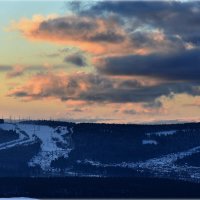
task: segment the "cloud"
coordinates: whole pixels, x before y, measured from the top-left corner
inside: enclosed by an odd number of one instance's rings
[[[34,31],[32,31],[33,36],[35,35],[37,38],[37,35],[41,34],[47,34],[47,35],[53,32],[59,37],[63,37],[64,39],[73,40],[80,40],[90,42],[103,42],[105,41],[109,43],[113,43],[120,42],[124,40],[123,33],[123,31],[119,29],[118,25],[115,20],[110,19],[106,21],[102,19],[97,19],[87,18],[85,17],[81,18],[77,16],[68,16],[64,17],[59,17],[54,19],[50,19],[42,22],[39,25],[38,29]]]
[[[56,15],[50,15],[46,17],[40,15],[36,15],[29,19],[24,18],[18,21],[12,23],[12,30],[17,30],[21,32],[23,36],[29,39],[52,42],[67,45],[77,46],[78,47],[93,54],[103,55],[107,54],[112,55],[139,54],[179,52],[181,50],[189,48],[195,48],[199,46],[200,39],[199,35],[200,29],[199,25],[200,15],[200,2],[175,2],[177,1],[164,2],[154,1],[156,2],[141,1],[143,2],[133,1],[99,1],[91,3],[86,3],[90,6],[77,2],[72,2],[72,7],[73,15],[60,16]]]
[[[11,66],[7,65],[0,65],[0,72],[6,73],[6,78],[11,79],[11,78],[15,78],[23,76],[27,73],[29,72],[31,73],[35,72],[33,73],[43,72],[56,69],[56,66],[48,69],[48,68],[43,65],[39,66],[35,65],[26,66],[22,65],[15,65]]]
[[[195,43],[193,44],[199,43],[200,39],[199,34],[198,35],[200,29],[199,25],[200,15],[200,2],[196,1],[180,2],[174,1],[166,2],[156,1],[152,2],[144,1],[139,2],[137,1],[128,1],[124,2],[120,1],[102,1],[95,4],[89,8],[84,10],[78,11],[83,15],[95,16],[100,15],[107,13],[114,13],[119,16],[129,19],[130,26],[144,27],[147,25],[152,28],[152,27],[156,27],[163,30],[168,35],[180,35],[185,41]]]
[[[0,65],[0,72],[7,72],[13,70],[13,67],[8,65]]]
[[[183,5],[176,4],[172,2],[162,3],[151,2],[151,5],[146,2],[142,3],[138,2],[104,2],[100,1],[89,8],[93,12],[82,12],[73,13],[73,16],[65,15],[48,18],[43,16],[37,18],[22,19],[15,23],[15,30],[21,31],[16,36],[22,39],[30,40],[32,45],[52,43],[57,50],[49,49],[49,51],[38,53],[39,59],[46,60],[53,57],[55,65],[37,66],[24,70],[29,66],[22,66],[23,70],[18,69],[14,66],[10,68],[1,69],[7,73],[7,78],[23,77],[16,85],[14,80],[6,80],[10,98],[25,108],[30,104],[40,105],[42,99],[44,104],[52,104],[52,99],[56,108],[62,110],[59,115],[70,117],[74,119],[79,118],[84,121],[92,116],[92,121],[98,114],[98,120],[106,121],[105,116],[115,119],[109,122],[118,122],[124,118],[123,122],[133,122],[169,119],[176,119],[188,114],[193,117],[198,114],[198,110],[194,107],[184,107],[186,103],[191,106],[194,96],[200,96],[199,91],[200,84],[198,79],[199,69],[198,65],[199,41],[198,36],[199,30],[198,25],[194,25],[196,19],[198,22],[198,5],[195,9],[189,5],[183,9]],[[76,71],[86,71],[97,74],[72,74]],[[30,101],[27,105],[19,103],[20,100]],[[74,63],[77,68],[68,67],[69,62]],[[183,95],[177,100],[178,94],[188,94],[192,96]],[[111,20],[116,28],[110,28]],[[89,66],[86,68],[78,68],[79,66]],[[60,59],[61,65],[55,64]],[[89,63],[90,59],[98,62]],[[91,64],[97,65],[95,69]],[[87,63],[81,58],[86,58]],[[94,9],[95,6],[102,9]]]
[[[69,62],[81,67],[87,65],[84,57],[75,50],[71,51],[72,48],[78,49],[94,61],[95,69],[92,74],[80,73],[68,75],[64,73],[59,74],[51,70],[47,70],[35,75],[20,86],[10,90],[8,95],[10,96],[29,101],[50,98],[58,99],[64,102],[71,102],[72,105],[82,103],[90,104],[93,103],[114,103],[123,105],[126,103],[140,103],[143,107],[144,111],[138,111],[134,106],[123,110],[125,114],[146,113],[145,109],[148,110],[154,109],[157,111],[162,108],[163,104],[161,100],[163,96],[172,98],[177,94],[188,94],[192,96],[200,96],[200,90],[199,76],[200,72],[200,50],[199,45],[200,39],[199,35],[200,29],[199,23],[200,19],[200,3],[196,2],[184,3],[171,1],[169,2],[142,2],[128,1],[124,2],[104,1],[99,1],[83,8],[79,3],[74,4],[74,9],[73,15],[58,16],[34,16],[30,19],[22,19],[12,24],[13,29],[19,31],[24,38],[33,41],[42,41],[62,45],[59,51],[54,54],[50,54],[51,57],[62,55],[64,58],[64,53],[71,54],[65,57],[64,62]],[[12,71],[12,75],[18,75],[17,72]],[[150,85],[150,79],[154,81]]]
[[[17,22],[13,22],[11,26],[11,30],[17,30],[21,32],[23,36],[31,40],[35,40],[46,41],[67,45],[77,46],[83,50],[85,50],[95,54],[104,53],[108,47],[111,51],[115,51],[116,46],[121,43],[125,42],[126,38],[126,35],[122,27],[120,27],[118,23],[115,19],[111,17],[107,19],[99,18],[82,17],[73,15],[67,15],[69,16],[51,17],[41,17],[35,16],[31,19],[22,19]]]
[[[110,123],[108,122],[112,123],[113,120],[117,120],[116,119],[110,118],[99,118],[94,116],[94,118],[88,118],[90,117],[84,118],[86,117],[81,118],[77,118],[76,116],[76,118],[72,118],[68,117],[67,120],[68,122],[81,123]],[[66,121],[66,118],[62,119],[60,119]]]
[[[34,100],[48,98],[54,98],[59,99],[62,101],[82,101],[86,102],[107,103],[123,103],[127,102],[146,103],[152,102],[163,96],[171,97],[176,94],[185,93],[194,96],[200,96],[200,89],[198,84],[184,83],[164,83],[153,85],[143,85],[133,80],[133,84],[129,84],[124,87],[124,80],[114,79],[94,74],[78,73],[70,75],[62,74],[58,75],[47,73],[49,74],[39,74],[35,76],[25,84],[19,87],[15,88],[11,90],[8,95],[21,98],[25,100]]]
[[[75,112],[83,112],[85,110],[78,108],[76,108],[71,111]]]
[[[199,33],[200,29],[199,25],[200,15],[200,2],[196,1],[179,2],[177,1],[129,1],[99,1],[89,6],[81,6],[77,4],[73,4],[72,9],[77,15],[91,17],[103,17],[105,18],[110,15],[114,15],[118,17],[121,25],[125,27],[127,32],[132,33],[142,30],[143,33],[146,30],[162,30],[168,42],[173,46],[173,41],[177,43],[178,47],[181,43],[180,42],[182,39],[183,44],[187,45],[187,43],[192,44],[192,46],[199,46],[200,42],[200,38]],[[141,42],[142,47],[146,43],[146,39],[144,42]],[[176,39],[179,37],[180,40]]]
[[[165,1],[114,1],[99,1],[96,3],[89,7],[83,7],[80,9],[75,9],[79,7],[78,3],[76,7],[75,3],[73,7],[73,12],[80,13],[78,14],[89,16],[103,15],[106,13],[111,13],[109,12],[115,13],[121,16],[128,17],[141,17],[141,21],[142,20],[146,20],[149,19],[150,21],[153,19],[163,20],[159,18],[162,17],[166,16],[165,17],[169,16],[169,13],[174,12],[181,14],[182,11],[187,11],[188,9],[187,7],[191,7],[197,6],[197,4],[192,2],[188,3],[177,2],[169,1],[171,2]],[[142,17],[143,15],[144,19]],[[170,19],[165,19],[168,20]]]
[[[136,55],[130,55],[119,57],[110,57],[106,58],[99,63],[97,68],[100,72],[104,74],[115,75],[144,76],[158,78],[168,80],[174,80],[195,81],[199,81],[200,67],[199,68],[200,58],[200,52],[199,48],[194,50],[190,50],[184,51],[174,54],[168,54],[162,55],[158,54],[142,55],[144,56]]]
[[[11,70],[13,71],[8,72],[6,76],[8,77],[6,78],[13,78],[21,76],[24,74],[24,69],[22,67],[18,66],[15,67]]]
[[[124,110],[123,113],[125,114],[132,115],[136,115],[138,113],[133,109],[129,110]]]
[[[145,103],[143,106],[146,108],[153,108],[158,109],[162,107],[163,105],[161,101],[157,100],[154,100],[156,101]]]
[[[113,55],[136,54],[148,54],[154,52],[161,52],[163,53],[171,51],[177,51],[186,47],[185,46],[184,42],[176,36],[167,35],[161,28],[155,27],[147,28],[146,24],[136,25],[131,23],[132,21],[125,23],[119,16],[110,14],[98,17],[88,15],[84,16],[78,15],[72,15],[52,17],[33,16],[33,19],[21,19],[20,21],[12,23],[12,30],[16,30],[20,31],[22,35],[28,39],[33,40],[46,41],[63,45],[75,46],[94,55]]]
[[[73,55],[69,55],[65,57],[64,62],[68,63],[68,62],[73,64],[79,67],[83,67],[87,65],[86,59],[82,56],[84,55],[76,54],[71,54]]]

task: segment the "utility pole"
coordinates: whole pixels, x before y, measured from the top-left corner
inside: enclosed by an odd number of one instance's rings
[[[34,132],[34,136],[35,134],[35,123],[34,126],[34,131],[33,129]]]

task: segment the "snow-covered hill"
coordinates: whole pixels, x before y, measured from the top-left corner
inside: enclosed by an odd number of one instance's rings
[[[175,179],[181,179],[200,182],[200,124],[153,126],[143,125],[139,126],[135,125],[116,125],[94,124],[73,124],[62,122],[37,121],[33,122],[8,123],[0,124],[0,176],[136,176],[142,176],[165,177]]]
[[[67,158],[69,153],[72,149],[71,140],[71,134],[73,133],[68,131],[67,127],[62,127],[52,128],[48,126],[44,126],[31,124],[16,123],[14,124],[8,123],[4,123],[6,124],[0,124],[0,129],[8,131],[11,130],[17,132],[19,135],[19,139],[0,144],[0,151],[3,150],[7,150],[14,147],[19,146],[17,147],[24,145],[30,145],[36,142],[40,141],[41,144],[39,153],[32,158],[28,163],[29,166],[33,166],[33,167],[38,165],[44,170],[49,170],[51,163],[51,161],[63,156],[63,157]],[[64,140],[63,136],[68,136]]]

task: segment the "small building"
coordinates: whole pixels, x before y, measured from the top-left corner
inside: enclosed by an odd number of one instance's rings
[[[0,124],[3,124],[4,123],[4,119],[0,119]]]

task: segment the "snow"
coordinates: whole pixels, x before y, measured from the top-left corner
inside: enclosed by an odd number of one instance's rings
[[[145,145],[149,145],[147,144],[153,145],[157,145],[159,143],[157,141],[153,140],[142,140],[142,144]]]
[[[164,131],[158,132],[148,133],[145,135],[151,136],[149,135],[153,135],[164,136],[173,135],[178,131],[174,130],[170,130],[172,131]]]
[[[29,166],[33,166],[40,165],[43,170],[49,170],[51,166],[51,162],[56,159],[63,156],[67,159],[68,155],[72,149],[68,143],[68,141],[63,139],[61,135],[68,134],[69,132],[67,128],[68,127],[59,127],[55,129],[52,128],[48,126],[40,126],[30,125],[32,124],[27,125],[19,124],[19,128],[24,131],[28,134],[30,138],[34,139],[34,136],[38,137],[41,141],[42,142],[41,147],[41,151],[34,157],[33,157],[29,163]],[[58,147],[57,142],[59,142],[65,146],[65,148]],[[60,133],[57,133],[58,128],[60,131]]]
[[[0,125],[0,129],[2,129],[7,131],[11,130],[15,130],[16,127],[15,124],[5,123],[1,124]]]
[[[71,140],[71,135],[73,130],[69,131],[67,127],[60,127],[62,126],[55,128],[55,129],[48,126],[42,126],[30,124],[26,124],[18,123],[14,124],[8,123],[3,123],[5,124],[0,124],[0,129],[7,130],[7,131],[11,130],[16,131],[19,135],[19,139],[14,140],[0,144],[0,150],[7,149],[22,145],[29,145],[38,142],[38,138],[41,142],[41,148],[40,152],[29,161],[29,166],[33,166],[40,165],[43,170],[49,170],[51,167],[51,162],[56,159],[63,156],[67,158],[69,153],[72,149]],[[58,146],[58,143],[62,145],[62,147]],[[65,139],[64,140],[63,136],[66,135]]]
[[[175,178],[179,177],[179,179],[188,180],[193,181],[200,182],[200,167],[186,166],[180,166],[175,164],[176,161],[185,157],[190,156],[193,154],[198,153],[200,152],[200,146],[198,146],[185,151],[168,154],[167,155],[156,158],[149,159],[145,161],[135,162],[129,162],[115,163],[107,164],[96,161],[86,159],[81,161],[81,160],[76,161],[79,164],[87,164],[98,167],[105,167],[103,168],[110,167],[115,167],[128,168],[140,171],[146,170],[152,175],[158,177],[168,177],[172,178],[171,173],[175,174],[174,175],[173,177]]]
[[[97,161],[94,161],[86,159],[83,161],[77,160],[78,165],[79,164],[84,164],[82,163],[87,164],[89,164],[93,166],[105,166],[106,167],[110,165],[106,164],[101,164],[101,163]]]
[[[120,166],[137,169],[145,169],[150,171],[153,175],[163,177],[171,177],[170,174],[173,173],[175,177],[179,177],[179,179],[190,180],[196,181],[199,182],[200,180],[200,167],[184,166],[180,166],[175,164],[175,162],[179,159],[181,159],[196,153],[200,152],[200,146],[198,146],[185,151],[174,153],[173,153],[157,158],[150,159],[143,162],[131,163],[126,163]]]
[[[5,123],[4,124],[0,124],[0,129],[2,129],[8,131],[12,130],[19,134],[19,139],[14,140],[0,144],[0,150],[11,148],[15,147],[16,146],[28,144],[33,143],[34,141],[30,139],[27,135],[22,132],[17,125],[18,124]]]
[[[63,136],[67,134],[69,134],[69,132],[67,128],[68,127],[59,127],[61,126],[58,127],[55,129],[54,130],[53,138],[57,139],[62,142],[65,143],[67,142],[63,139],[62,135]],[[58,130],[60,133],[57,133]],[[72,128],[71,131],[72,132],[73,132]]]
[[[25,197],[14,197],[10,198],[0,198],[0,200],[37,200],[37,199]]]
[[[14,197],[10,198],[0,198],[0,200],[37,200],[37,199],[25,197]]]
[[[28,139],[18,139],[16,140],[12,140],[14,141],[7,142],[0,144],[0,150],[8,149],[11,148],[22,145],[26,145],[35,143],[36,142]]]
[[[29,166],[35,166],[39,165],[45,171],[51,171],[55,170],[51,166],[52,161],[60,157],[68,158],[69,154],[73,148],[71,136],[73,132],[73,129],[63,126],[59,126],[54,128],[47,126],[41,126],[30,124],[25,124],[17,123],[13,124],[9,123],[0,124],[0,129],[7,130],[7,131],[12,130],[16,131],[19,135],[19,139],[18,139],[0,144],[0,150],[11,148],[22,145],[28,145],[36,143],[39,139],[41,142],[41,148],[38,154],[33,157],[29,162]],[[98,167],[116,167],[129,168],[140,171],[147,170],[150,174],[154,176],[165,177],[170,177],[173,172],[175,178],[179,177],[179,179],[200,181],[200,167],[186,166],[182,166],[176,165],[176,161],[183,158],[191,155],[200,152],[200,145],[195,147],[184,151],[168,154],[160,157],[153,158],[143,161],[136,162],[106,163],[102,163],[98,161],[94,161],[86,159],[77,161],[78,164],[86,164],[92,165]],[[177,130],[172,130],[170,131],[164,131],[147,133],[146,135],[150,136],[153,135],[164,136],[176,134]],[[156,145],[159,143],[155,140],[149,139],[145,139],[141,141],[143,145]],[[71,173],[76,173],[74,172],[68,172]]]
[[[52,151],[57,149],[56,143],[52,141],[53,129],[47,126],[40,126],[37,130],[35,125],[19,125],[19,128],[24,131],[29,135],[29,137],[33,139],[34,135],[36,135],[42,142],[41,149],[44,151]]]

